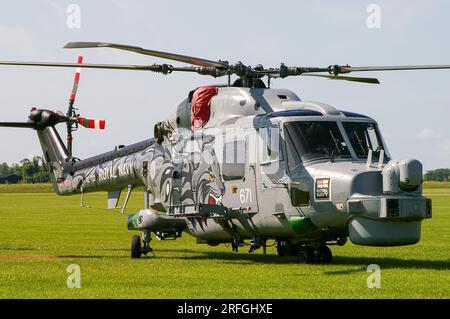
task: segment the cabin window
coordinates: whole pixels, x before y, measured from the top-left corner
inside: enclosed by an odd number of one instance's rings
[[[246,153],[246,140],[234,138],[236,139],[229,141],[225,142],[223,150],[222,174],[225,181],[232,180],[238,180],[243,179],[245,175]]]

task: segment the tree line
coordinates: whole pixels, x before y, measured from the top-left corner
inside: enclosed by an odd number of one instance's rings
[[[442,169],[438,169],[427,171],[425,175],[424,176],[424,180],[429,181],[450,181],[450,169],[448,168],[440,168]]]
[[[14,174],[20,176],[20,183],[46,183],[50,181],[47,167],[43,160],[41,156],[35,156],[31,159],[26,158],[22,160],[17,164],[12,164],[11,166],[4,162],[0,164],[0,175],[7,174]]]
[[[17,164],[13,164],[10,166],[6,163],[0,163],[0,175],[7,174],[14,174],[19,176],[22,183],[46,183],[50,181],[47,167],[43,160],[43,158],[39,156],[35,156],[31,159],[26,158],[22,160]],[[437,169],[428,171],[424,174],[424,181],[450,181],[450,168],[441,168]]]

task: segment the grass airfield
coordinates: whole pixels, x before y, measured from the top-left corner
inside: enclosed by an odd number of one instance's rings
[[[250,255],[246,246],[236,253],[224,245],[216,247],[197,245],[194,238],[186,234],[176,241],[158,241],[153,237],[152,246],[156,256],[131,261],[129,251],[132,232],[126,229],[126,214],[137,212],[142,206],[142,194],[137,191],[133,193],[126,212],[123,216],[119,210],[106,210],[106,193],[87,194],[84,202],[92,208],[79,208],[79,196],[61,197],[48,192],[48,185],[31,189],[0,185],[0,298],[450,298],[450,184],[431,183],[426,185],[424,193],[433,199],[433,219],[422,222],[422,238],[418,245],[384,248],[357,246],[349,242],[343,247],[331,246],[334,256],[333,265],[298,265],[295,257],[277,257],[275,247],[268,248],[268,256],[263,256],[261,249]],[[368,264],[378,264],[381,268],[381,289],[367,289]],[[81,270],[81,289],[68,289],[66,283],[69,274],[66,267],[71,264],[78,264]]]

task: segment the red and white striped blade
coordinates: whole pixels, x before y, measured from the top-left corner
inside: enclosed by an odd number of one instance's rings
[[[83,117],[79,117],[78,119],[78,123],[83,126],[87,128],[94,129],[101,129],[101,130],[105,129],[105,120],[101,119],[100,120],[84,118]]]
[[[78,87],[79,80],[80,78],[81,68],[76,68],[75,76],[74,78],[74,82],[72,90],[70,97],[70,101],[74,103],[75,99]],[[78,59],[77,64],[81,65],[83,61],[83,57],[82,56],[78,56]]]

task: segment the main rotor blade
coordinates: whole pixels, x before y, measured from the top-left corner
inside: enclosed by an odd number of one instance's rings
[[[379,80],[376,78],[360,77],[340,76],[327,75],[311,74],[303,74],[300,76],[307,76],[318,77],[327,78],[331,80],[343,80],[348,81],[365,83],[372,84],[380,84]]]
[[[413,66],[377,66],[359,67],[343,66],[339,66],[339,73],[361,72],[366,71],[390,71],[413,70],[431,70],[446,69],[450,69],[450,65],[417,65]]]
[[[35,123],[29,122],[0,122],[0,127],[8,127],[25,128],[33,128],[35,127]]]
[[[197,67],[192,66],[182,67],[175,67],[170,65],[164,64],[142,65],[130,65],[108,64],[84,64],[70,63],[48,62],[33,62],[11,61],[0,61],[0,65],[34,66],[43,67],[59,67],[80,68],[103,69],[130,70],[149,71],[166,74],[174,72],[190,72],[197,73],[201,75],[209,75],[215,77],[219,77],[225,75],[225,71],[214,67]]]
[[[102,48],[106,47],[111,48],[129,51],[141,54],[163,58],[191,64],[206,67],[217,67],[221,68],[228,67],[228,63],[219,61],[213,61],[201,58],[194,57],[159,51],[146,49],[139,47],[119,44],[98,42],[69,42],[63,48]]]
[[[129,65],[107,64],[81,64],[73,63],[37,62],[6,61],[0,61],[0,65],[10,65],[31,66],[54,67],[66,67],[79,68],[77,67],[86,68],[111,69],[132,70],[152,71],[159,72],[161,69],[161,65]]]

